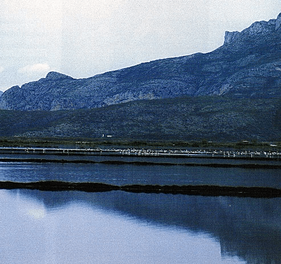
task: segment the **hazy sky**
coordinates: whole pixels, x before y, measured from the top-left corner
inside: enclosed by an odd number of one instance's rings
[[[198,52],[209,52],[223,44],[225,31],[240,31],[249,26],[254,22],[274,18],[281,12],[281,0],[150,0],[17,0],[1,0],[0,5],[0,90],[4,90],[14,85],[18,85],[44,77],[49,71],[54,70],[79,78],[88,77],[111,70],[117,69],[156,59],[186,55]]]

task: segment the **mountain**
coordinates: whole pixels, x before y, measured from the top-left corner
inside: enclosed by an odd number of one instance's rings
[[[281,96],[281,13],[277,18],[267,21],[256,22],[241,32],[226,32],[224,44],[212,52],[204,54],[200,53],[188,56],[158,60],[140,64],[135,66],[94,76],[90,78],[80,79],[75,79],[69,76],[55,72],[48,73],[46,77],[34,82],[27,83],[21,87],[15,86],[4,92],[0,99],[0,109],[13,110],[26,110],[30,111],[39,110],[67,110],[96,108],[139,100],[145,100],[171,98],[186,96],[194,97],[210,95],[227,96],[233,98],[277,98]]]
[[[55,138],[88,138],[101,139],[109,135],[114,140],[170,140],[177,141],[202,140],[227,141],[253,140],[262,141],[281,141],[281,13],[277,18],[267,21],[256,22],[241,32],[226,32],[224,44],[213,52],[153,61],[79,80],[57,72],[49,72],[45,78],[25,84],[21,87],[15,86],[4,92],[0,98],[0,137]]]

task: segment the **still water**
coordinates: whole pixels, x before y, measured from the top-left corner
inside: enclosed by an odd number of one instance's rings
[[[230,263],[281,263],[281,198],[262,199],[227,197],[211,197],[159,194],[137,194],[115,191],[104,193],[64,192],[48,192],[25,190],[0,190],[0,263],[10,264],[23,263],[146,263],[206,263],[211,264]],[[0,163],[0,180],[21,181],[54,180],[85,181],[102,182],[120,185],[134,183],[157,184],[205,184],[246,185],[280,187],[280,170],[251,170],[235,168],[215,168],[172,166],[147,166],[94,164],[12,163]]]
[[[17,181],[24,182],[46,180],[54,180],[80,182],[98,182],[117,185],[134,184],[151,184],[170,185],[174,184],[181,185],[187,184],[192,185],[203,184],[235,186],[259,186],[281,188],[281,169],[256,169],[234,168],[223,168],[192,166],[183,166],[145,165],[141,166],[135,165],[112,165],[98,163],[94,164],[56,163],[48,163],[0,162],[0,181]]]

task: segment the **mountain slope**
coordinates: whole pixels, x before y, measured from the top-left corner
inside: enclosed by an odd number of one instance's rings
[[[25,84],[21,87],[15,86],[6,91],[0,98],[0,109],[15,110],[66,110],[95,108],[138,100],[171,98],[185,96],[226,95],[236,98],[276,98],[281,96],[281,13],[277,18],[269,21],[256,22],[241,32],[226,32],[224,45],[212,52],[205,54],[197,54],[175,58],[165,59],[144,63],[131,67],[98,75],[84,79],[74,79],[68,76],[51,71],[46,77],[38,81]]]
[[[234,99],[221,96],[206,96],[204,97],[189,97],[155,100],[144,100],[109,106],[101,108],[63,111],[14,111],[0,110],[0,137],[9,137],[13,136],[33,138],[102,138],[102,136],[111,135],[113,140],[118,139],[124,140],[128,139],[133,140],[203,140],[201,139],[220,141],[256,140],[261,141],[281,141],[281,99]]]

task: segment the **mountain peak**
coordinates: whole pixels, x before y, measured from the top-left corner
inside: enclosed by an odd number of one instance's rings
[[[59,79],[71,79],[73,78],[67,75],[63,74],[53,71],[52,71],[48,73],[46,77],[46,79],[58,80]]]
[[[281,54],[281,13],[277,18],[266,21],[255,22],[249,27],[240,32],[227,32],[225,38],[225,44],[212,52],[205,54],[196,54],[175,58],[157,60],[110,72],[79,80],[57,72],[49,72],[45,78],[24,85],[20,88],[11,88],[0,97],[0,109],[32,110],[68,110],[103,107],[109,105],[125,103],[132,101],[170,98],[186,96],[193,96],[220,95],[243,98],[281,98],[281,64],[280,60]]]
[[[272,19],[268,21],[259,21],[255,22],[249,27],[240,32],[236,31],[232,32],[226,31],[225,34],[224,44],[228,44],[233,43],[246,38],[253,36],[255,37],[259,35],[265,35],[269,33],[274,33],[280,28],[281,24],[281,12],[277,17],[276,19]]]

